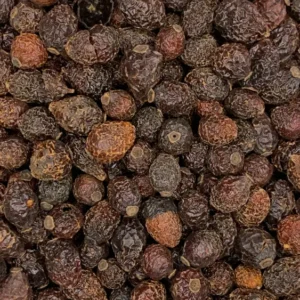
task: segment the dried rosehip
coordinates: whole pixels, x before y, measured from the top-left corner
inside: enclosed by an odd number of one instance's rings
[[[130,284],[134,287],[135,287],[140,284],[140,283],[148,278],[143,269],[140,263],[137,266],[132,269],[128,275],[128,280]]]
[[[173,269],[173,264],[172,255],[170,250],[164,246],[157,244],[152,244],[147,247],[143,253],[142,264],[143,269],[147,276],[148,276],[153,280],[160,280],[167,277],[172,273]]]
[[[144,204],[142,212],[143,216],[146,220],[145,224],[148,232],[153,238],[155,240],[162,245],[172,248],[176,247],[179,244],[182,233],[182,227],[180,219],[177,213],[177,209],[174,203],[171,199],[167,199],[155,197],[150,197]]]
[[[190,169],[183,167],[182,166],[180,170],[181,172],[181,180],[177,189],[174,195],[174,197],[178,200],[187,192],[191,190],[194,190],[196,185],[196,175],[193,173],[192,173]]]
[[[192,268],[188,268],[188,269],[177,272],[171,283],[171,294],[174,300],[191,300],[206,299],[209,294],[209,285],[207,281],[200,271]]]
[[[240,258],[243,263],[259,269],[264,269],[270,267],[274,262],[276,255],[276,243],[272,236],[267,232],[258,228],[248,228],[240,230],[240,231],[237,237],[237,250]]]
[[[43,250],[45,257],[46,266],[49,278],[55,283],[62,287],[66,287],[70,286],[75,285],[79,282],[82,274],[81,264],[79,254],[77,249],[73,243],[69,240],[57,239],[53,239],[45,244]]]
[[[6,52],[4,50],[0,49],[0,96],[3,95],[5,95],[7,92],[6,82],[9,78],[13,71],[13,67],[11,62],[10,55]]]
[[[202,194],[195,190],[189,190],[181,196],[181,200],[178,206],[179,215],[183,223],[188,226],[193,230],[200,229],[205,229],[207,225],[208,221],[208,200],[206,196]]]
[[[49,108],[50,112],[54,115],[57,123],[65,130],[72,133],[80,135],[88,135],[92,128],[96,124],[101,123],[103,118],[101,109],[97,105],[91,98],[84,96],[73,96],[75,97],[64,98],[63,100],[57,101],[50,103]]]
[[[45,6],[50,6],[56,3],[59,0],[32,0],[30,1],[38,6],[44,7]]]
[[[81,300],[97,299],[98,300],[105,300],[107,299],[105,290],[102,287],[100,282],[96,276],[92,271],[86,270],[82,270],[81,275],[77,284],[69,286],[64,289],[64,293],[67,297],[68,299]]]
[[[163,81],[154,88],[155,95],[155,103],[159,110],[160,109],[162,113],[173,117],[190,116],[192,113],[196,105],[196,97],[194,93],[190,87],[186,84],[180,82],[170,81]]]
[[[230,299],[235,300],[249,300],[253,299],[262,300],[276,300],[276,297],[268,292],[264,291],[249,289],[236,288],[230,295]]]
[[[186,41],[183,54],[181,56],[182,61],[188,66],[196,68],[199,67],[207,67],[212,65],[213,60],[217,47],[217,42],[212,35],[207,34],[201,37],[191,38]]]
[[[13,267],[10,271],[9,275],[3,283],[0,289],[0,296],[2,300],[18,299],[31,300],[33,296],[32,295],[32,289],[29,283],[28,278],[25,273],[24,273],[22,268]]]
[[[61,132],[53,117],[45,107],[41,107],[37,106],[30,109],[24,113],[22,115],[18,121],[18,127],[20,131],[24,138],[32,142],[40,140],[51,139],[59,139],[62,133]],[[0,104],[1,106],[1,101]]]
[[[66,300],[66,298],[61,291],[55,288],[46,288],[38,293],[38,296],[37,300]]]
[[[19,168],[24,165],[27,161],[30,149],[29,145],[22,139],[16,136],[10,136],[8,137],[0,140],[0,166],[6,169],[15,169]]]
[[[184,10],[185,6],[187,5],[189,1],[187,0],[163,0],[164,3],[167,8],[178,11]]]
[[[20,234],[22,235],[22,239],[31,244],[39,244],[47,241],[49,235],[47,231],[44,227],[44,222],[43,215],[39,215],[35,220],[31,226],[30,228],[23,230],[19,230]]]
[[[71,160],[65,146],[62,142],[53,140],[44,140],[46,141],[38,142],[35,146],[30,161],[30,169],[33,176],[34,177],[40,180],[60,180],[68,176],[71,170],[72,166]]]
[[[234,274],[233,270],[230,265],[224,262],[217,262],[204,270],[204,275],[209,282],[211,294],[213,295],[217,295],[221,296],[227,294],[230,289],[232,288],[234,281]]]
[[[180,167],[177,161],[172,155],[161,153],[153,162],[150,167],[149,172],[150,182],[154,189],[160,193],[162,197],[170,197],[177,188],[180,182],[181,178]]]
[[[214,176],[218,176],[234,174],[240,173],[243,167],[244,163],[244,154],[238,146],[232,145],[224,145],[226,146],[211,147],[208,153],[207,157],[207,161],[206,161],[208,169]]]
[[[261,288],[263,284],[263,280],[261,270],[250,267],[249,266],[239,265],[235,270],[235,283],[238,287],[242,288],[255,289],[259,289]]]
[[[282,258],[276,261],[275,264],[268,269],[264,273],[264,285],[266,288],[277,296],[286,296],[296,294],[298,294],[299,286],[299,281],[300,271],[299,273],[300,261],[299,256],[295,256],[293,257],[288,257]]]
[[[198,190],[206,195],[210,195],[212,189],[218,182],[218,178],[214,177],[211,173],[206,172],[200,174],[197,181],[197,190]]]
[[[15,38],[12,44],[11,55],[13,65],[19,68],[24,69],[31,69],[41,67],[47,61],[48,55],[46,50],[42,42],[37,35],[29,33],[23,33]]]
[[[121,268],[126,272],[130,272],[139,262],[144,248],[146,244],[146,232],[144,227],[137,218],[123,218],[122,223],[118,227],[115,232],[111,240],[112,248],[116,259]]]
[[[48,51],[56,55],[63,51],[64,46],[69,38],[76,33],[78,26],[78,21],[73,11],[69,5],[65,5],[57,5],[52,8],[42,19],[39,24],[39,34],[45,45]],[[36,0],[30,0],[33,1],[38,1]],[[48,29],[51,28],[51,30]]]
[[[28,109],[29,108],[27,104],[21,101],[8,97],[3,97],[5,98],[0,98],[0,125],[8,129],[15,129],[17,128],[17,124],[21,117]]]
[[[251,154],[245,158],[244,167],[244,173],[248,176],[250,177],[254,184],[262,187],[269,183],[273,174],[274,168],[273,166],[266,157],[259,155],[255,154]]]
[[[156,50],[161,53],[164,57],[165,60],[172,60],[176,58],[181,55],[184,49],[185,36],[182,27],[178,25],[174,25],[172,26],[162,27],[159,32],[156,38]]]
[[[287,176],[289,181],[291,182],[295,189],[299,190],[300,188],[300,171],[299,167],[300,163],[300,155],[298,154],[293,154],[288,157],[287,171]]]
[[[223,101],[228,95],[230,90],[229,84],[225,79],[213,72],[212,68],[208,67],[204,67],[198,68],[192,70],[185,78],[185,82],[190,85],[192,89],[198,97],[202,100],[212,100]]]
[[[10,25],[17,31],[21,33],[27,32],[28,33],[34,33],[38,31],[38,25],[44,14],[43,10],[39,8],[37,8],[29,2],[20,2],[11,10],[10,15]]]
[[[133,289],[131,296],[131,300],[141,300],[145,299],[158,300],[166,300],[166,292],[165,288],[163,284],[157,281],[143,281]]]
[[[242,206],[246,204],[249,198],[250,194],[250,190],[252,183],[246,176],[226,176],[221,179],[212,189],[210,197],[210,203],[215,209],[224,213],[230,213],[239,210]]]
[[[9,20],[9,16],[10,12],[14,6],[15,5],[15,1],[13,0],[1,0],[0,3],[0,24],[5,24]]]
[[[119,160],[124,157],[127,151],[133,146],[135,138],[135,127],[131,123],[123,121],[112,121],[108,122],[94,126],[88,136],[86,143],[86,148],[87,152],[91,154],[98,162],[103,163],[110,163]]]
[[[127,121],[132,119],[136,112],[136,106],[133,98],[128,92],[121,90],[111,90],[103,95],[101,98],[102,107],[107,116],[113,119],[123,121]]]
[[[237,138],[238,130],[236,123],[231,119],[225,116],[221,115],[213,115],[208,117],[200,119],[198,131],[200,137],[203,142],[212,146],[219,146],[229,144]]]
[[[121,0],[118,0],[117,3],[119,8],[124,15],[129,24],[133,25],[135,27],[139,27],[144,28],[150,30],[156,29],[162,26],[165,16],[165,8],[163,2],[160,0],[144,0],[140,1],[136,0],[129,0],[125,2]]]
[[[117,263],[116,259],[110,259],[106,260],[102,258],[98,264],[97,271],[97,275],[100,280],[101,284],[106,288],[111,289],[116,289],[121,288],[124,284],[126,280],[126,273],[121,269]]]
[[[267,32],[267,23],[254,4],[247,0],[226,0],[219,4],[216,10],[214,20],[217,29],[222,35],[225,39],[231,40],[235,42],[250,43],[254,42],[263,37]]]
[[[121,288],[116,290],[114,290],[111,292],[109,300],[130,300],[131,292],[131,288],[129,286],[125,285]]]
[[[162,71],[162,80],[169,81],[181,81],[183,78],[183,68],[179,61],[177,60],[172,60],[164,63]]]
[[[246,227],[259,226],[264,220],[267,216],[269,212],[270,208],[270,199],[268,193],[262,188],[257,187],[252,189],[247,203],[238,210],[234,215],[235,220],[241,225]]]

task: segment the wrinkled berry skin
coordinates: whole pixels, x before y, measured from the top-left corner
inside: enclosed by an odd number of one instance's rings
[[[206,230],[202,231],[195,231],[191,233],[185,241],[183,249],[183,256],[185,260],[187,260],[188,264],[193,267],[202,268],[207,267],[213,264],[217,260],[221,257],[222,249],[222,241],[219,235],[215,231],[211,230]]]
[[[9,20],[9,16],[10,12],[14,6],[15,5],[15,1],[13,0],[1,0],[0,3],[0,24],[8,23],[6,22]]]
[[[143,300],[147,299],[156,300],[166,300],[166,292],[165,288],[163,284],[157,281],[143,281],[133,289],[131,296],[131,300]]]
[[[209,285],[207,281],[199,270],[191,268],[177,272],[171,283],[171,293],[174,300],[202,300],[206,299],[209,294]]]
[[[263,230],[256,228],[247,228],[240,231],[237,238],[237,247],[240,258],[243,263],[255,267],[253,268],[264,269],[270,267],[274,262],[276,255],[276,243],[272,236],[267,232]]]
[[[156,29],[162,26],[165,16],[165,8],[162,0],[144,0],[140,1],[136,0],[130,0],[126,1],[118,0],[117,3],[119,8],[124,15],[128,22],[133,26],[139,28],[144,28],[150,30]]]
[[[253,299],[262,300],[274,300],[277,298],[272,294],[269,293],[269,292],[258,290],[248,289],[236,288],[230,295],[230,299],[235,300],[249,300]]]
[[[30,169],[33,176],[34,177],[40,180],[59,180],[63,179],[68,176],[71,170],[72,166],[70,157],[67,151],[65,146],[62,142],[53,140],[44,140],[46,141],[38,142],[35,146],[30,161]]]
[[[287,175],[288,179],[292,184],[296,190],[299,190],[300,188],[300,176],[299,169],[300,159],[300,155],[298,154],[293,154],[289,156],[287,166]]]
[[[61,291],[55,288],[46,288],[38,293],[38,296],[37,300],[66,300],[66,298]]]
[[[94,126],[88,136],[86,143],[86,149],[88,153],[92,155],[97,162],[104,163],[110,163],[119,160],[124,157],[127,151],[133,146],[135,139],[135,127],[131,123],[123,121],[112,121],[108,122]]]
[[[9,78],[11,74],[13,71],[13,65],[12,65],[9,53],[5,52],[4,50],[0,50],[0,92],[0,96],[2,96],[6,95],[7,91],[6,82]]]
[[[267,25],[263,17],[259,12],[254,4],[247,0],[227,0],[221,2],[216,11],[214,20],[217,30],[221,33],[223,37],[234,42],[251,43],[263,37],[263,36],[267,31]]]
[[[235,282],[238,287],[243,288],[255,289],[259,289],[262,287],[263,283],[263,279],[261,270],[250,267],[249,266],[239,265],[235,270]]]

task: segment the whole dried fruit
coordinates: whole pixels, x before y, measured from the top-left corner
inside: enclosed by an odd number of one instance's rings
[[[1,9],[0,10],[0,24],[5,24],[9,20],[9,16],[10,12],[14,6],[15,5],[15,1],[13,0],[1,0],[0,4]]]
[[[0,94],[1,96],[6,94],[7,92],[6,82],[9,78],[11,74],[13,71],[13,66],[11,62],[10,55],[6,52],[4,50],[0,49]]]
[[[146,298],[153,300],[166,300],[166,292],[165,288],[163,284],[157,281],[143,281],[133,289],[131,296],[131,300],[139,300],[148,299]]]
[[[262,287],[263,283],[263,279],[262,275],[261,270],[250,267],[249,266],[239,265],[235,270],[235,282],[238,287],[242,288],[255,289],[259,289]]]

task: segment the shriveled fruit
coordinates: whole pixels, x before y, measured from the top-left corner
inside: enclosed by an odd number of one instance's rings
[[[131,300],[141,300],[145,299],[154,300],[166,300],[166,292],[165,288],[163,284],[157,281],[144,281],[141,283],[133,289],[131,296]]]
[[[14,6],[14,4],[15,4],[13,0],[1,0],[0,5],[1,3],[0,16],[0,23],[2,24],[6,23],[9,19],[9,15],[11,10]]]
[[[6,94],[7,92],[6,82],[9,78],[11,74],[13,71],[13,65],[12,65],[9,53],[1,49],[0,52],[0,65],[1,69],[0,74],[0,94],[1,96]]]
[[[243,288],[255,289],[259,289],[262,287],[263,283],[263,279],[262,275],[261,270],[250,267],[249,266],[239,265],[235,270],[235,283],[238,287]]]
[[[300,175],[299,171],[300,171],[299,167],[300,161],[300,155],[298,154],[293,154],[289,156],[287,167],[287,173],[288,179],[297,190],[299,190],[300,188]]]

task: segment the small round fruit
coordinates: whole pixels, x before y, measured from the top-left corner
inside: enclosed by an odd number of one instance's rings
[[[146,300],[144,299],[151,300],[166,300],[166,292],[165,288],[163,284],[157,281],[143,281],[133,289],[131,296],[131,300]]]
[[[242,288],[255,289],[259,289],[262,287],[263,283],[263,279],[261,270],[250,267],[249,266],[239,265],[235,270],[235,283],[238,287]]]

